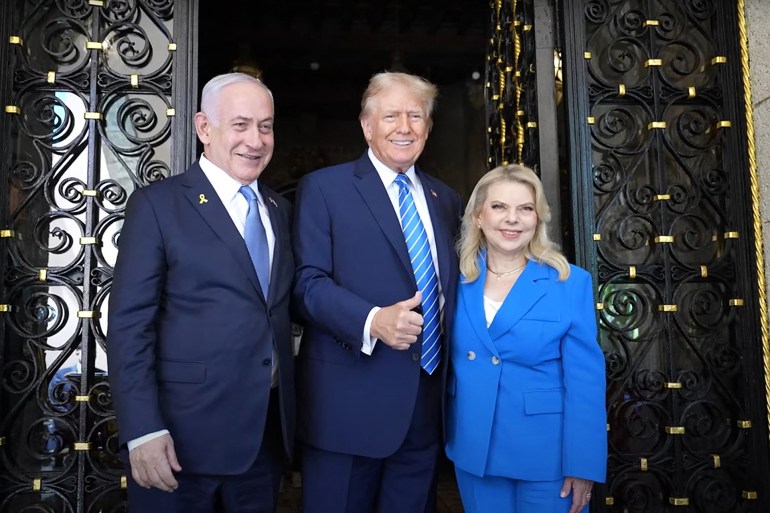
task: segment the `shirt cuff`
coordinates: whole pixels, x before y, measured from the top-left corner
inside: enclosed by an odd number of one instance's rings
[[[376,314],[381,308],[379,307],[374,307],[369,313],[366,320],[363,334],[361,352],[367,355],[371,355],[375,345],[378,339],[371,337],[371,326],[373,319]]]
[[[128,441],[127,444],[129,452],[141,445],[154,439],[169,433],[169,431],[165,429],[159,431],[153,432],[138,438]]]

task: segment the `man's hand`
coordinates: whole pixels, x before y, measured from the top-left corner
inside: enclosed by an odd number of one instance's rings
[[[129,456],[133,479],[141,486],[145,488],[155,487],[163,491],[172,492],[177,488],[178,484],[172,471],[177,472],[181,471],[175,452],[172,438],[169,434],[165,434],[142,444],[130,451]]]
[[[566,477],[561,490],[561,497],[564,498],[568,496],[571,491],[573,498],[571,507],[568,513],[580,513],[583,509],[590,501],[593,482],[588,480],[578,478]]]
[[[371,326],[371,335],[393,348],[399,350],[407,350],[416,341],[422,330],[423,320],[422,315],[411,310],[421,305],[421,292],[417,291],[413,297],[390,306],[381,308],[374,316]]]

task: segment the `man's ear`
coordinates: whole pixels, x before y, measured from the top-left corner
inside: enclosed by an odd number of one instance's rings
[[[206,114],[202,112],[195,113],[194,122],[197,135],[200,140],[204,145],[208,144],[209,140],[209,133],[210,123]]]
[[[371,141],[371,125],[370,121],[368,117],[361,117],[360,120],[361,125],[363,133],[367,142]]]

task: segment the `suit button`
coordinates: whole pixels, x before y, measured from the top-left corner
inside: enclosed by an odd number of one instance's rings
[[[416,353],[412,353],[412,360],[414,361],[418,361],[420,359],[420,355],[419,354],[415,352]]]
[[[467,358],[472,361],[475,360],[476,356],[475,352],[473,351],[468,351],[467,354]]]
[[[343,342],[342,347],[347,350],[351,350],[352,349],[352,345],[349,343],[344,343]]]
[[[493,365],[498,365],[500,364],[500,360],[497,356],[493,356],[491,359]]]
[[[267,358],[262,361],[263,366],[270,366],[272,362],[271,363],[271,359]]]

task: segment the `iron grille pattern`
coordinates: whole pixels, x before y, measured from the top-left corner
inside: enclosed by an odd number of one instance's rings
[[[86,0],[26,0],[5,3],[0,9],[4,30],[2,44],[8,45],[1,56],[11,65],[2,74],[0,133],[3,147],[0,153],[0,208],[2,288],[0,298],[0,513],[125,511],[123,471],[118,455],[117,429],[106,376],[108,371],[104,357],[107,301],[126,199],[134,189],[168,176],[174,111],[171,98],[172,66],[176,49],[172,35],[173,0],[90,1]]]
[[[601,342],[607,361],[610,460],[604,502],[594,509],[622,512],[658,512],[683,511],[711,513],[761,511],[767,508],[767,466],[766,417],[760,390],[751,390],[761,371],[762,344],[752,303],[758,294],[753,276],[753,248],[740,77],[736,5],[714,0],[585,0],[571,13],[582,20],[582,49],[572,49],[574,67],[584,66],[583,99],[588,103],[586,118],[570,120],[590,135],[590,175],[584,178],[593,192],[593,234],[583,232],[583,243],[594,240]],[[573,92],[572,102],[582,100]]]
[[[485,93],[485,100],[487,111],[487,132],[488,138],[487,163],[490,168],[510,163],[519,163],[538,168],[537,96],[535,61],[534,0],[492,0],[490,14],[491,37],[488,42]]]

